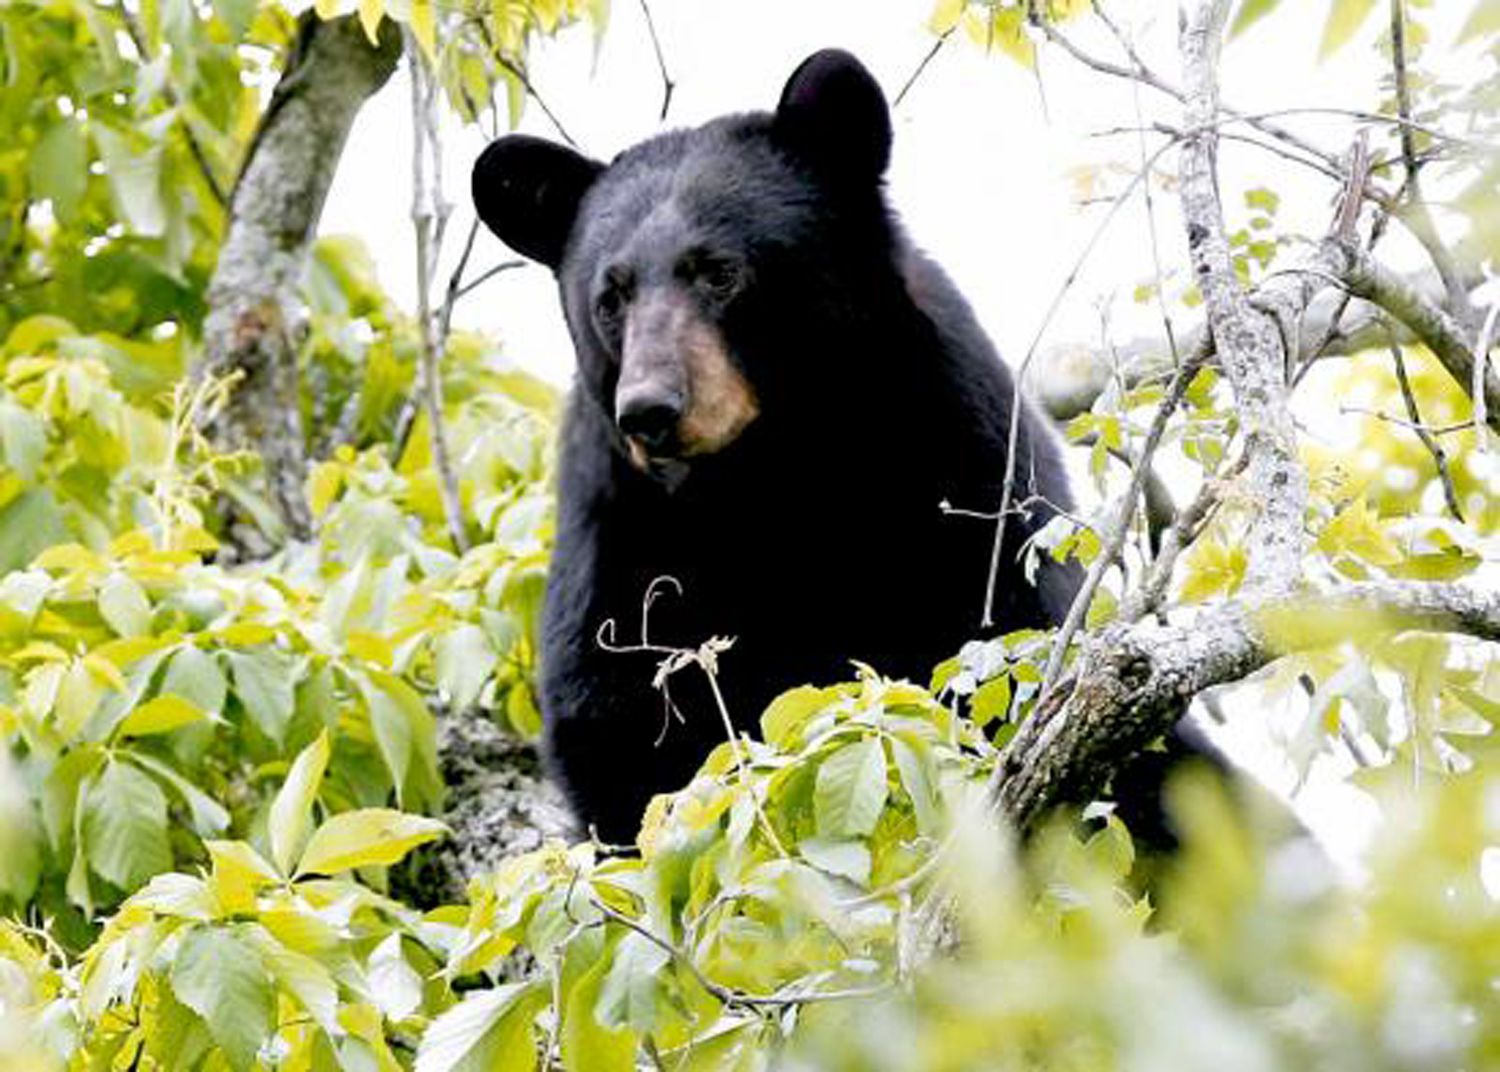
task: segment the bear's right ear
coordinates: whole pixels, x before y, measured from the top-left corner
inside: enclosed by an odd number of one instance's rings
[[[479,218],[509,247],[556,270],[560,264],[581,200],[604,166],[558,144],[526,135],[508,135],[491,142],[476,160],[472,176],[472,194]]]
[[[857,58],[842,49],[824,49],[806,58],[787,80],[774,116],[773,128],[785,143],[826,172],[850,179],[876,182],[889,164],[892,128],[888,106],[879,84]]]

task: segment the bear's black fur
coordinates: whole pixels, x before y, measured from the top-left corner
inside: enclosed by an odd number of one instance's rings
[[[583,820],[612,842],[632,839],[650,795],[683,786],[725,730],[703,676],[692,670],[671,679],[672,712],[652,682],[660,652],[609,650],[611,646],[695,647],[714,635],[735,638],[719,665],[719,684],[735,726],[753,731],[762,708],[788,686],[846,679],[856,659],[888,675],[925,681],[934,666],[980,632],[994,524],[942,512],[940,504],[993,513],[1000,503],[1012,420],[1019,422],[1016,502],[1028,504],[1008,525],[991,633],[1057,622],[1077,585],[1074,571],[1046,563],[1030,584],[1016,558],[1024,540],[1071,502],[1063,466],[1045,423],[1025,404],[1013,406],[1013,379],[951,281],[909,242],[887,206],[881,182],[892,138],[887,106],[871,75],[849,54],[830,50],[810,57],[791,77],[775,112],[737,115],[649,139],[604,166],[542,140],[512,135],[491,144],[475,166],[474,194],[481,217],[507,244],[555,269],[579,364],[563,425],[558,492],[558,529],[542,627],[541,676],[546,756]],[[642,608],[656,583],[648,620]]]

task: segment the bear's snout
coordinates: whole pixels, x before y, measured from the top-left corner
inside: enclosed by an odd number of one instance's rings
[[[717,324],[709,318],[687,292],[679,287],[651,288],[633,300],[626,314],[620,373],[615,392],[615,419],[633,466],[645,473],[655,472],[653,463],[714,453],[729,445],[760,413],[755,393],[738,367]]]
[[[671,453],[676,445],[678,427],[682,417],[682,400],[679,392],[659,389],[654,385],[644,385],[628,394],[622,393],[617,403],[617,423],[622,434],[633,443],[637,443],[651,456],[659,456]]]

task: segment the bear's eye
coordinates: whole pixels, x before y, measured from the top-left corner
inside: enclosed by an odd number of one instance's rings
[[[733,259],[702,254],[687,257],[682,267],[682,273],[696,289],[712,300],[722,302],[732,299],[742,289],[745,277],[743,266]]]
[[[599,324],[609,333],[617,330],[629,300],[630,282],[626,271],[619,269],[611,269],[605,273],[603,285],[595,300],[594,311]]]

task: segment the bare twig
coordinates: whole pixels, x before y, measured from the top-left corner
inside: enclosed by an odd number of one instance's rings
[[[929,65],[950,39],[956,27],[949,27],[939,35],[908,77],[898,92],[893,98],[891,103],[892,109],[900,106],[910,91],[921,77]]]
[[[1195,541],[1243,469],[1244,459],[1243,454],[1237,463],[1221,474],[1206,480],[1192,503],[1178,514],[1172,525],[1163,535],[1159,551],[1147,569],[1141,584],[1122,601],[1117,619],[1124,622],[1134,622],[1160,608],[1165,599],[1179,555]]]
[[[1059,31],[1033,7],[1031,14],[1033,24],[1049,42],[1057,46],[1079,62],[1102,74],[1136,81],[1185,104],[1188,97],[1183,90],[1165,80],[1143,62],[1133,49],[1127,49],[1129,66],[1121,66],[1086,52]],[[1222,110],[1236,120],[1250,125],[1277,140],[1283,142],[1319,159],[1330,168],[1337,169],[1341,163],[1336,156],[1262,116],[1242,112],[1226,106]]]
[[[653,683],[671,703],[668,687],[671,676],[689,666],[697,666],[706,677],[725,734],[736,762],[736,768],[768,841],[780,857],[788,858],[788,853],[763,809],[751,777],[750,761],[744,750],[744,744],[734,725],[718,682],[718,656],[733,645],[733,638],[712,637],[694,649],[656,644],[649,639],[649,620],[652,604],[669,583],[680,596],[682,590],[680,582],[673,576],[654,577],[643,596],[640,625],[640,642],[632,644],[619,644],[616,639],[617,626],[613,618],[603,620],[596,635],[596,643],[604,650],[615,654],[647,653],[661,656]]]
[[[725,1006],[747,1008],[785,1008],[820,1002],[848,1000],[873,996],[889,992],[889,987],[883,986],[852,988],[834,991],[808,991],[778,995],[754,995],[718,983],[707,977],[689,954],[636,920],[616,910],[595,896],[591,901],[592,906],[606,918],[634,932],[655,945],[688,971],[702,988]]]
[[[516,77],[526,92],[536,103],[562,140],[575,149],[581,149],[579,144],[564,126],[531,81],[523,65],[499,55],[496,60],[502,67]]]
[[[495,276],[529,266],[529,262],[518,259],[511,259],[495,264],[458,288],[454,295],[455,301],[464,297]]]
[[[1388,342],[1397,381],[1410,421],[1409,426],[1433,458],[1443,490],[1447,507],[1452,516],[1461,523],[1465,520],[1458,499],[1449,468],[1446,452],[1436,437],[1426,430],[1409,379],[1401,347],[1392,333]]]
[[[442,414],[441,353],[447,338],[437,339],[430,301],[431,276],[435,267],[451,206],[443,201],[440,170],[441,152],[438,136],[433,84],[415,41],[407,30],[406,45],[411,81],[413,136],[413,174],[412,215],[416,246],[418,325],[420,339],[419,368],[420,390],[427,412],[434,466],[450,538],[457,553],[467,552],[469,545],[462,509],[459,485],[452,463]],[[427,164],[433,166],[430,179]]]
[[[1149,179],[1150,172],[1162,155],[1177,142],[1173,139],[1160,146],[1136,173],[1092,233],[1055,294],[1014,376],[1011,406],[1012,417],[1008,436],[1006,466],[985,588],[982,626],[987,629],[994,625],[993,612],[1007,523],[1015,495],[1020,420],[1016,418],[1022,409],[1022,385],[1040,344],[1063,300],[1075,282],[1106,230],[1137,188]]]
[[[663,85],[663,98],[658,121],[664,123],[667,118],[675,90],[676,84],[669,73],[648,0],[639,0],[641,9],[643,13]]]
[[[1338,410],[1341,415],[1358,415],[1371,417],[1413,431],[1420,429],[1434,436],[1443,436],[1473,431],[1473,424],[1469,421],[1439,426],[1424,424],[1415,424],[1407,419],[1388,414],[1383,411],[1352,405],[1341,405]]]
[[[1117,506],[1115,516],[1103,539],[1101,549],[1092,563],[1053,642],[1043,677],[1040,702],[1045,702],[1056,684],[1073,637],[1084,621],[1095,594],[1105,574],[1120,553],[1128,535],[1138,500],[1151,472],[1151,463],[1169,420],[1184,396],[1189,383],[1212,353],[1206,343],[1180,365],[1154,417],[1131,475],[1131,480]]]
[[[1393,69],[1398,113],[1401,120],[1400,142],[1406,173],[1407,201],[1398,216],[1427,252],[1444,285],[1450,309],[1462,325],[1471,326],[1474,319],[1466,288],[1451,254],[1438,236],[1434,222],[1421,191],[1419,169],[1410,119],[1413,112],[1407,65],[1405,23],[1403,0],[1390,0],[1389,6]]]
[[[229,199],[218,179],[204,149],[191,128],[187,115],[183,113],[180,117],[181,126],[189,151],[204,179],[212,197],[220,207],[228,208]],[[121,18],[131,42],[144,64],[150,64],[153,60],[149,42],[136,14],[127,4],[122,3],[114,6]],[[162,84],[162,95],[170,107],[181,109],[181,102],[175,89],[169,81]]]

